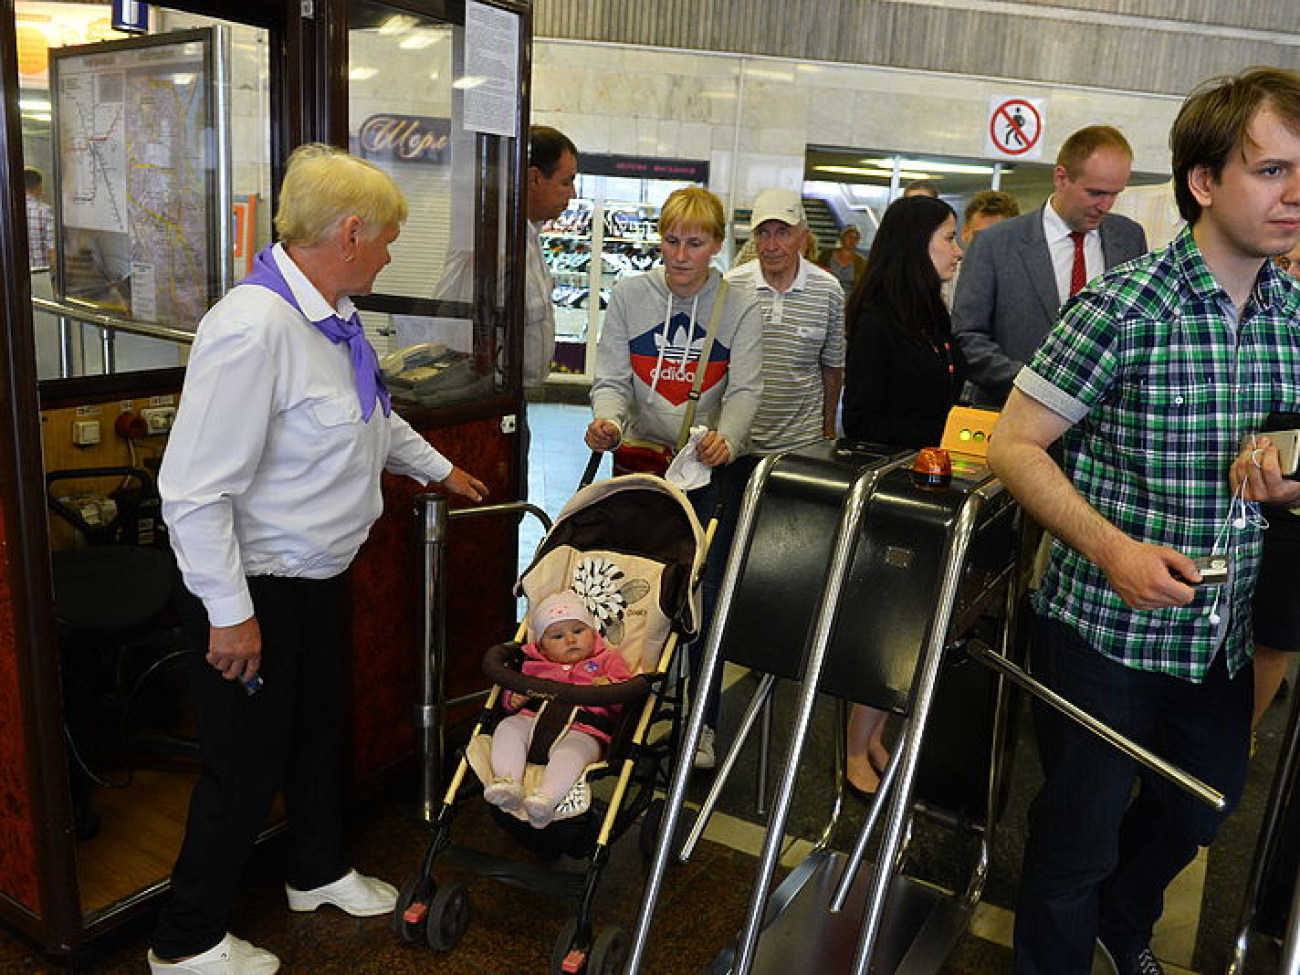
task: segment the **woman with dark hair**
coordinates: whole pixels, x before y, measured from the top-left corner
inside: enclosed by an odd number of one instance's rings
[[[956,216],[950,205],[931,197],[915,196],[899,199],[886,210],[870,252],[867,270],[849,298],[846,316],[850,338],[846,367],[843,412],[844,431],[849,438],[914,448],[938,444],[948,412],[962,389],[965,365],[959,346],[953,339],[949,314],[940,294],[941,285],[953,276],[963,253],[956,232]]]
[[[949,410],[957,401],[965,377],[965,362],[952,334],[948,310],[940,295],[941,285],[953,277],[962,255],[954,210],[943,201],[926,195],[900,198],[886,210],[871,248],[866,271],[851,295],[846,314],[849,331],[842,418],[845,434],[852,439],[914,449],[938,444]],[[874,793],[889,756],[883,741],[886,712],[856,704],[849,720],[847,778],[851,787],[862,793]]]

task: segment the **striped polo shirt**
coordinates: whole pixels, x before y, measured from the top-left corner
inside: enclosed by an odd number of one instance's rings
[[[739,266],[726,273],[732,284],[749,286],[756,292],[764,317],[763,352],[763,394],[750,436],[754,452],[762,454],[788,449],[823,439],[823,367],[843,368],[845,353],[844,330],[844,293],[835,276],[801,257],[795,279],[785,292],[775,291],[765,280],[758,259]]]

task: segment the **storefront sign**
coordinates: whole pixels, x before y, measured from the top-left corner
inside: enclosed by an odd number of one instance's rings
[[[579,160],[579,172],[585,175],[612,176],[645,179],[660,179],[686,182],[707,183],[709,172],[709,162],[700,160],[684,160],[649,157],[592,154],[582,153]]]
[[[390,114],[378,114],[368,117],[361,127],[358,138],[359,153],[363,158],[426,163],[441,165],[447,164],[450,145],[450,119]]]

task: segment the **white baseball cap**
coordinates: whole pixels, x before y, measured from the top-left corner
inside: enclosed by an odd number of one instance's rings
[[[761,193],[755,200],[752,208],[750,224],[751,231],[768,220],[777,220],[792,226],[806,222],[805,213],[800,195],[794,191],[785,189],[770,189]]]

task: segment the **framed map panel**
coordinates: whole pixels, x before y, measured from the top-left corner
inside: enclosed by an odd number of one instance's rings
[[[227,225],[216,216],[231,213],[226,160],[218,114],[221,109],[217,27],[51,50],[51,87],[55,146],[56,220],[61,243],[56,292],[60,298],[124,318],[193,330],[208,307],[223,293],[228,275]]]

